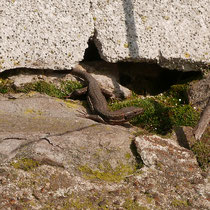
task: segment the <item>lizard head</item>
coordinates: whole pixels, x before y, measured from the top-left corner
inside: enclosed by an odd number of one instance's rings
[[[138,115],[143,113],[144,112],[143,108],[131,107],[122,108],[125,109],[123,111],[125,112],[125,116],[124,117],[126,121],[127,121]]]

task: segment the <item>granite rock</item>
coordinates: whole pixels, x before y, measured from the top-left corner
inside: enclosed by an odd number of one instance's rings
[[[115,126],[102,124],[86,119],[77,116],[77,110],[83,110],[79,103],[61,100],[36,93],[18,95],[10,100],[4,95],[0,95],[0,209],[72,209],[99,209],[103,208],[114,209],[208,209],[209,203],[207,198],[209,190],[208,173],[202,172],[192,152],[181,146],[173,139],[166,139],[156,136],[146,135],[134,136],[135,129],[128,126]],[[141,157],[144,163],[143,167]]]
[[[190,104],[196,108],[197,109],[203,110],[207,104],[208,100],[210,96],[210,73],[209,73],[205,75],[204,76],[201,80],[192,81],[190,84],[190,86],[188,92],[188,96]]]
[[[208,199],[210,186],[208,181],[209,177],[208,172],[204,176],[204,174],[199,167],[195,157],[191,151],[179,145],[175,140],[162,138],[154,135],[148,136],[144,135],[136,138],[135,143],[138,151],[145,165],[141,170],[142,174],[134,178],[139,190],[143,192],[153,199],[155,204],[161,208],[168,209],[208,209],[209,203]],[[155,209],[155,205],[151,209]]]

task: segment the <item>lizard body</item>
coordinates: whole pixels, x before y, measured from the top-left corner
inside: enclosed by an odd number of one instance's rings
[[[116,111],[109,111],[107,102],[97,82],[90,74],[85,71],[81,65],[76,65],[71,71],[72,74],[81,78],[85,80],[87,83],[88,88],[87,89],[87,100],[91,110],[94,114],[92,115],[86,115],[85,117],[98,121],[111,124],[121,124],[128,121],[134,117],[142,113],[144,109],[131,106],[133,107],[126,107]]]

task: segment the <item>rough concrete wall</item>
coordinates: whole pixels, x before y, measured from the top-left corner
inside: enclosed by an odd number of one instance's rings
[[[88,47],[87,43],[89,38],[93,32],[93,22],[90,10],[90,2],[87,0],[77,1],[79,0],[52,0],[48,1],[38,0],[0,0],[0,70],[3,70],[18,67],[47,68],[58,69],[69,68],[77,62],[83,59],[84,51]]]
[[[157,61],[160,65],[166,67],[186,70],[198,70],[202,67],[207,69],[210,62],[210,4],[208,0],[177,0],[179,1],[167,0],[152,1],[144,0],[94,0],[94,16],[97,42],[97,46],[100,47],[101,56],[106,60],[110,62],[115,62],[119,60],[132,61]]]
[[[167,0],[152,1],[144,0],[85,0],[81,1],[73,0],[53,0],[49,1],[35,0],[0,0],[0,71],[17,67],[61,69],[70,68],[75,64],[83,59],[88,40],[95,32],[94,39],[99,50],[101,57],[108,62],[127,61],[150,61],[159,63],[161,66],[173,69],[193,70],[208,69],[210,61],[210,51],[209,46],[210,40],[210,6],[208,0],[177,0],[179,1]]]

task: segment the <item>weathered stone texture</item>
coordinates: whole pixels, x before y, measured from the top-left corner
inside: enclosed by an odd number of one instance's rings
[[[188,96],[190,104],[196,108],[203,110],[207,104],[208,100],[210,96],[210,71],[209,74],[206,75],[200,80],[195,81],[191,82],[190,87],[188,91]]]
[[[199,167],[194,155],[193,155],[192,151],[178,145],[178,143],[171,139],[164,139],[155,135],[149,136],[143,135],[145,136],[140,136],[135,139],[135,143],[137,147],[137,150],[141,157],[145,165],[140,176],[134,178],[139,188],[146,191],[142,191],[148,194],[155,199],[155,203],[165,209],[208,209],[209,205],[208,195],[209,196],[209,175],[202,176],[204,175]]]
[[[84,52],[87,47],[87,42],[93,31],[93,24],[92,17],[90,13],[90,3],[88,0],[80,1],[73,0],[69,1],[63,1],[55,0],[49,1],[33,0],[29,1],[21,0],[2,0],[0,3],[0,68],[1,70],[19,67],[48,68],[57,69],[70,68],[75,63],[83,59]]]
[[[8,99],[6,95],[0,95],[0,209],[100,209],[104,206],[108,209],[202,209],[209,209],[208,193],[209,189],[208,173],[202,172],[197,163],[192,151],[178,145],[174,139],[166,139],[153,135],[142,135],[135,138],[133,133],[134,129],[116,125],[116,126],[102,124],[76,116],[76,109],[81,110],[81,106],[69,101],[65,101],[39,94],[29,94],[14,94],[13,99]],[[136,166],[141,166],[140,155],[145,165],[136,171]]]

